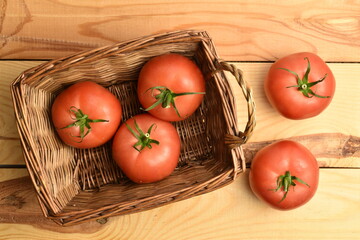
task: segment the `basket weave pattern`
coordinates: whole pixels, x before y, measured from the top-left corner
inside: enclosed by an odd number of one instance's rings
[[[238,173],[245,171],[245,162],[240,145],[250,136],[255,124],[253,103],[250,89],[242,79],[240,71],[219,60],[211,39],[206,32],[190,31],[179,31],[140,38],[127,42],[92,50],[45,63],[21,74],[13,83],[11,87],[16,118],[27,167],[37,193],[40,204],[45,216],[64,226],[71,225],[95,219],[141,211],[215,190],[232,182]],[[206,80],[206,94],[202,105],[190,118],[174,124],[180,136],[182,146],[178,165],[172,175],[159,182],[148,184],[136,184],[127,179],[111,158],[111,142],[94,149],[75,149],[64,144],[57,136],[50,119],[50,111],[52,103],[57,94],[70,85],[80,81],[88,80],[96,82],[107,88],[119,98],[123,109],[123,121],[141,112],[140,106],[136,94],[137,77],[141,68],[150,58],[170,52],[181,54],[194,60],[203,72]],[[234,97],[223,70],[233,72],[242,88],[248,104],[248,113],[249,117],[246,129],[243,133],[238,130]]]

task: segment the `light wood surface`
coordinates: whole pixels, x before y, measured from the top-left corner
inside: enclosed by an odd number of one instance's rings
[[[246,0],[232,0],[228,1],[212,0],[200,0],[196,1],[184,0],[159,1],[137,0],[106,0],[102,1],[94,0],[81,1],[65,0],[50,1],[36,0],[29,1],[19,0],[1,0],[0,5],[0,57],[6,59],[47,59],[62,56],[79,51],[160,32],[184,29],[200,29],[207,30],[213,38],[222,57],[229,60],[255,61],[272,60],[289,53],[303,51],[316,52],[327,61],[359,61],[360,26],[359,28],[360,6],[357,1],[306,0],[276,1],[258,0],[254,1]]]
[[[42,61],[0,61],[0,153],[0,165],[3,164],[11,165],[20,164],[25,164],[22,154],[20,145],[20,141],[16,126],[15,119],[14,111],[12,102],[10,90],[10,85],[13,80],[25,70],[40,64]]]
[[[285,1],[249,0],[201,0],[197,1],[183,0],[160,1],[132,0],[77,1],[69,0],[0,0],[0,239],[102,239],[150,240],[175,239],[180,240],[225,239],[360,239],[360,80],[360,5],[358,1],[306,0]],[[313,199],[303,207],[285,212],[269,208],[253,196],[248,183],[248,171],[231,184],[213,192],[151,210],[130,215],[112,217],[101,223],[94,221],[70,227],[62,227],[43,217],[25,166],[15,122],[9,85],[22,71],[42,63],[44,59],[52,59],[101,46],[152,34],[181,29],[191,29],[206,30],[213,39],[221,58],[233,63],[243,71],[244,77],[252,87],[256,104],[257,125],[250,142],[243,146],[248,163],[257,150],[273,141],[289,138],[303,143],[314,153],[321,167],[319,188]],[[298,121],[283,118],[272,108],[265,97],[262,84],[267,71],[274,60],[291,53],[301,51],[314,52],[327,61],[336,78],[336,93],[330,106],[321,114],[314,118]],[[231,82],[235,93],[240,130],[244,127],[247,118],[244,100],[240,89],[233,78]]]
[[[232,184],[210,193],[148,211],[130,215],[109,218],[107,223],[103,225],[96,222],[92,222],[70,227],[59,227],[53,222],[44,220],[39,213],[37,206],[33,201],[27,202],[34,197],[33,191],[26,191],[24,195],[10,195],[15,199],[6,204],[13,204],[11,208],[7,206],[7,213],[0,209],[0,217],[10,222],[9,211],[13,211],[12,220],[18,224],[0,223],[0,239],[31,239],[36,240],[47,239],[123,239],[130,240],[147,239],[166,240],[211,239],[275,239],[359,239],[360,233],[359,223],[360,219],[360,175],[358,169],[321,169],[319,187],[317,193],[311,201],[303,207],[290,211],[280,211],[269,208],[261,202],[252,194],[248,184],[248,173],[242,175]],[[3,207],[7,202],[2,199],[0,203]],[[33,210],[35,216],[30,215]]]
[[[16,179],[22,177],[27,176],[29,175],[27,169],[25,168],[0,168],[0,183],[3,182],[10,180]]]

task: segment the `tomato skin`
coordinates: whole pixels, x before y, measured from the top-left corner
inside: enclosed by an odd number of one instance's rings
[[[77,148],[92,148],[100,146],[110,140],[116,132],[120,124],[122,113],[122,108],[120,103],[116,96],[100,85],[89,81],[83,81],[75,84],[62,91],[54,100],[51,110],[52,121],[60,138],[61,138],[64,143]],[[75,107],[79,109],[91,119],[104,119],[110,122],[102,122],[90,123],[91,131],[80,143],[80,138],[74,138],[73,136],[80,136],[80,128],[75,126],[70,128],[60,129],[74,122],[72,118],[73,116],[69,111],[71,107]]]
[[[252,162],[249,176],[250,186],[252,190],[257,197],[265,202],[270,206],[276,209],[283,210],[290,210],[301,206],[308,202],[314,195],[318,187],[319,175],[319,169],[318,164],[315,158],[309,150],[299,143],[287,140],[282,140],[269,145],[260,150],[255,156]],[[286,171],[290,171],[291,175],[299,178],[308,184],[310,187],[295,180],[296,185],[295,187],[291,186],[285,199],[281,201],[285,193],[282,188],[278,191],[272,191],[277,188],[277,179],[280,175],[284,175]]]
[[[121,125],[113,140],[112,149],[112,154],[113,158],[128,178],[137,183],[149,183],[158,181],[164,179],[172,173],[177,165],[180,153],[180,138],[174,126],[169,122],[156,118],[149,114],[139,114],[125,122],[134,130],[136,129],[134,122],[135,121],[145,134],[153,123],[155,124],[150,134],[150,138],[159,141],[159,145],[153,144],[151,149],[146,147],[139,152],[133,147],[138,140],[135,137],[124,124]]]
[[[186,57],[178,54],[166,54],[153,58],[145,64],[141,70],[138,81],[138,87],[137,91],[140,102],[144,109],[148,108],[156,102],[154,95],[160,93],[156,89],[153,94],[149,89],[158,86],[165,86],[175,93],[192,92],[205,92],[205,82],[202,73],[195,63]],[[159,105],[148,112],[160,119],[168,121],[180,121],[185,119],[195,112],[203,100],[204,94],[195,94],[191,95],[178,96],[174,100],[177,108],[181,117],[179,117],[173,107],[165,108]]]
[[[325,62],[318,56],[312,53],[306,52],[302,52],[286,56],[276,61],[270,68],[264,83],[265,93],[271,105],[282,115],[287,118],[296,120],[300,119],[304,119],[316,116],[326,109],[332,100],[335,92],[335,79],[333,74]],[[316,94],[323,96],[331,96],[328,98],[321,98],[313,96],[314,97],[309,98],[305,96],[295,87],[286,88],[297,84],[296,76],[280,68],[285,68],[297,73],[302,80],[307,68],[307,62],[305,58],[309,58],[311,69],[309,75],[309,82],[314,82],[322,78],[327,74],[325,80],[317,84],[311,88]]]

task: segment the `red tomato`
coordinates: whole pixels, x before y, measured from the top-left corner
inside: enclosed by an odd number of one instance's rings
[[[128,178],[137,183],[147,183],[159,181],[170,175],[174,170],[177,165],[180,152],[180,138],[174,126],[170,123],[154,117],[149,114],[141,114],[133,117],[121,125],[113,140],[112,151],[113,158]]]
[[[166,54],[154,58],[145,64],[141,71],[139,76],[137,93],[141,104],[145,110],[149,111],[149,113],[161,119],[169,121],[179,121],[185,119],[195,112],[201,103],[205,92],[205,82],[202,73],[195,63],[183,56],[178,54]]]
[[[319,168],[316,159],[309,150],[302,145],[296,142],[287,140],[283,140],[269,145],[260,150],[255,156],[252,162],[249,177],[251,189],[257,197],[265,202],[274,208],[282,210],[288,210],[296,208],[306,203],[312,198],[316,191],[318,186],[319,172]]]
[[[335,80],[331,71],[325,62],[318,56],[312,53],[303,52],[293,54],[280,59],[272,65],[265,80],[264,86],[266,95],[271,105],[281,113],[285,117],[292,119],[303,119],[313,117],[321,113],[330,103],[334,95],[335,89]]]
[[[85,81],[73,85],[66,89],[57,96],[52,106],[52,121],[60,138],[68,145],[78,148],[91,148],[99,146],[110,140],[116,132],[120,124],[122,112],[121,105],[118,98],[105,88],[93,82]]]

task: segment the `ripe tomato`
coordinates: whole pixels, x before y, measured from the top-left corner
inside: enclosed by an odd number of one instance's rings
[[[289,55],[280,59],[271,66],[265,81],[264,86],[266,95],[271,105],[281,113],[285,117],[292,119],[303,119],[313,117],[321,113],[330,103],[334,95],[335,89],[335,80],[331,71],[325,62],[318,56],[312,53],[304,52]]]
[[[133,117],[121,125],[113,140],[112,151],[113,158],[128,178],[137,183],[147,183],[159,181],[170,175],[174,170],[177,165],[180,152],[180,138],[175,128],[170,122],[164,121],[154,117],[149,114],[141,114]]]
[[[155,57],[146,63],[141,70],[138,81],[138,87],[137,91],[140,103],[147,112],[161,119],[169,121],[179,121],[185,119],[195,112],[201,103],[205,92],[205,82],[202,73],[195,63],[183,56],[178,54],[167,54]]]
[[[319,175],[319,168],[316,159],[309,150],[302,145],[296,142],[287,140],[282,140],[269,145],[260,150],[255,156],[251,165],[251,169],[249,174],[250,186],[255,195],[260,199],[264,201],[274,208],[282,210],[288,210],[296,208],[304,204],[310,200],[317,190]]]
[[[122,109],[119,100],[109,91],[105,88],[93,82],[85,81],[73,85],[61,92],[55,99],[51,110],[53,123],[60,138],[68,145],[78,148],[91,148],[99,146],[109,141],[116,132],[121,121]]]

